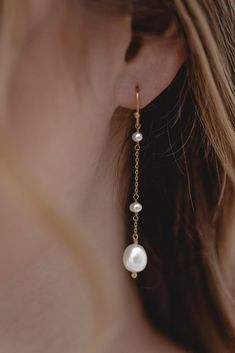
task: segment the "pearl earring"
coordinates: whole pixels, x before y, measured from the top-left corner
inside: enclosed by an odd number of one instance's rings
[[[137,278],[137,273],[144,270],[147,264],[147,255],[144,247],[139,244],[138,226],[139,220],[139,214],[142,210],[142,206],[138,199],[140,199],[139,192],[139,172],[140,154],[140,150],[141,146],[140,143],[143,139],[143,135],[140,131],[141,127],[140,120],[140,94],[138,86],[136,89],[136,104],[137,108],[134,113],[134,117],[136,121],[135,124],[136,131],[132,134],[132,139],[134,143],[135,161],[134,169],[135,168],[133,203],[129,206],[129,210],[134,213],[133,220],[133,226],[134,230],[132,235],[133,243],[128,246],[125,250],[123,256],[123,263],[126,269],[131,272],[132,278]]]

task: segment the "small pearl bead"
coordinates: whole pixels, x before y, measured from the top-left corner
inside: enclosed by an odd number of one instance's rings
[[[130,211],[134,213],[139,213],[142,209],[142,205],[138,202],[137,201],[133,203],[129,206]]]
[[[126,269],[131,272],[134,273],[140,272],[144,270],[147,264],[147,255],[145,250],[142,245],[136,244],[130,244],[125,250],[123,256],[123,263]]]
[[[142,133],[138,132],[136,132],[132,134],[132,140],[136,142],[139,142],[143,140],[143,136]]]

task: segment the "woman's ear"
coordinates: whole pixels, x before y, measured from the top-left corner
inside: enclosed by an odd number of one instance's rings
[[[139,49],[132,59],[124,62],[122,71],[117,84],[117,104],[120,106],[131,109],[135,109],[135,89],[137,85],[141,92],[141,108],[143,108],[158,96],[172,81],[180,68],[186,59],[186,51],[183,37],[179,32],[178,27],[173,20],[170,26],[164,34],[153,36],[148,35],[142,37]]]

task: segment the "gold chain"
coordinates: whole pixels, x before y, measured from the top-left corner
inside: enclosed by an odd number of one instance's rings
[[[139,193],[139,174],[140,154],[140,148],[141,150],[140,142],[135,142],[134,148],[135,156],[135,162],[134,183],[134,191],[133,198],[134,202],[138,202],[139,198],[140,198]],[[141,126],[140,121],[140,102],[139,91],[137,90],[136,94],[137,108],[136,113],[135,111],[134,116],[136,120],[135,129],[136,127],[136,132],[139,133],[140,131]],[[139,217],[137,212],[133,217],[133,235],[132,237],[135,244],[138,244],[139,237],[138,232],[138,227]]]

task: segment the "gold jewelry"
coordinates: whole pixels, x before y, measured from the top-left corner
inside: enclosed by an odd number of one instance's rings
[[[132,135],[132,139],[134,142],[135,162],[134,169],[135,167],[134,176],[134,186],[133,203],[129,206],[129,210],[134,213],[133,220],[133,236],[132,234],[133,243],[128,246],[125,250],[123,256],[123,263],[126,269],[131,272],[132,279],[137,277],[137,273],[143,271],[147,265],[147,255],[145,249],[139,243],[138,225],[139,221],[139,214],[142,210],[142,206],[139,201],[140,197],[139,192],[139,171],[140,157],[141,141],[143,140],[143,136],[141,132],[140,133],[141,128],[140,117],[141,119],[140,108],[140,92],[138,87],[136,87],[136,111],[134,112],[135,124],[136,131]]]

